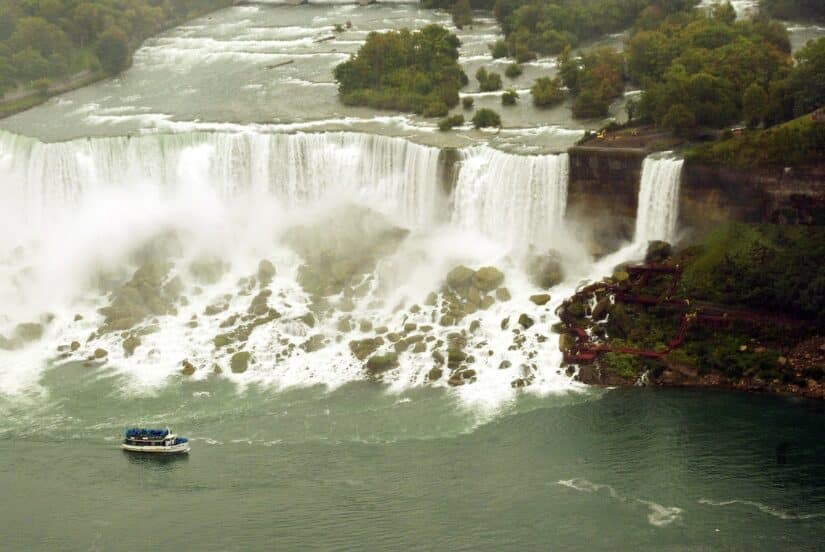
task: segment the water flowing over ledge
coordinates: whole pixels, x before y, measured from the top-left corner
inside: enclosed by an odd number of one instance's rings
[[[654,155],[646,158],[643,163],[641,181],[639,191],[638,206],[636,222],[635,241],[643,243],[652,240],[659,240],[670,241],[674,239],[679,209],[679,191],[684,160]]]

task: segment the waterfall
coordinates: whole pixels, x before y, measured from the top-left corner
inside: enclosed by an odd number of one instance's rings
[[[678,215],[679,188],[684,160],[664,157],[648,156],[643,162],[641,182],[639,192],[635,236],[635,243],[645,243],[651,240],[660,240],[671,241],[674,237]]]
[[[465,228],[477,231],[500,242],[516,248],[547,241],[560,229],[566,208],[569,167],[568,154],[532,156],[508,154],[482,145],[464,152],[454,194],[452,217],[453,222]]]
[[[241,133],[199,133],[84,139],[60,143],[44,143],[34,139],[0,132],[0,188],[5,206],[34,226],[47,221],[53,210],[70,208],[91,196],[139,184],[162,196],[182,191],[197,193],[205,186],[210,193],[226,198],[245,192],[269,193],[288,204],[315,202],[328,193],[339,193],[385,213],[411,227],[430,224],[440,214],[439,149],[416,144],[400,138],[346,132],[282,134]]]

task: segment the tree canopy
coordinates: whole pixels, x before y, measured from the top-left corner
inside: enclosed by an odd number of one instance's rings
[[[450,107],[457,105],[459,100],[458,90],[469,81],[458,63],[458,38],[440,25],[429,25],[416,32],[405,29],[380,33],[370,33],[365,43],[351,59],[337,66],[334,71],[341,100],[347,105],[364,105],[382,109],[393,109],[440,117],[446,115]]]

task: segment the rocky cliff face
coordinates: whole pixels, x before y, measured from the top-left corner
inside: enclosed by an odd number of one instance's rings
[[[705,229],[723,221],[764,222],[783,224],[825,224],[825,163],[807,167],[779,168],[767,168],[748,170],[736,170],[687,161],[684,171],[680,195],[680,224],[687,227]]]
[[[632,240],[634,231],[642,164],[647,152],[641,149],[627,149],[588,147],[574,147],[569,150],[570,160],[570,175],[568,192],[567,217],[572,223],[579,223],[593,252],[598,253],[615,250],[622,242]]]

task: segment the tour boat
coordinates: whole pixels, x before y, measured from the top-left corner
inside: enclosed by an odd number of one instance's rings
[[[190,445],[188,439],[176,436],[168,428],[162,429],[133,428],[125,430],[125,436],[122,446],[123,450],[131,452],[150,453],[166,453],[170,454],[179,453],[188,453],[190,450]]]

